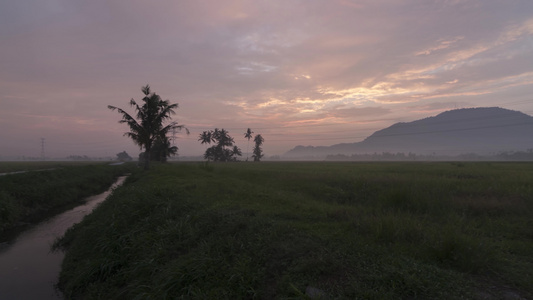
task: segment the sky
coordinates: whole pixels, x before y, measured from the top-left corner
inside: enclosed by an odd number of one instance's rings
[[[298,145],[328,145],[357,142],[379,130],[398,122],[407,122],[435,115],[451,109],[475,107],[503,107],[533,115],[533,0],[178,0],[141,1],[137,0],[2,0],[0,5],[0,160],[12,157],[40,157],[44,148],[45,157],[56,158],[78,155],[97,157],[116,157],[116,153],[126,151],[135,158],[141,150],[122,134],[129,129],[118,122],[120,115],[106,107],[111,104],[133,113],[128,101],[142,99],[141,87],[147,84],[161,97],[179,105],[173,120],[188,127],[191,134],[177,133],[174,140],[181,156],[202,155],[207,147],[198,141],[198,136],[204,129],[225,128],[245,154],[253,148],[244,137],[247,128],[264,137],[265,156],[280,155]]]

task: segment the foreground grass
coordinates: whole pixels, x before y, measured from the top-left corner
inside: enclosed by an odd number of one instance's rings
[[[181,164],[156,167],[147,173],[134,175],[91,215],[70,230],[55,246],[67,249],[59,284],[68,299],[289,299],[320,295],[324,298],[355,299],[508,299],[532,298],[533,289],[533,164],[483,163],[243,163],[239,164]]]
[[[21,170],[41,170],[23,173],[0,176],[0,241],[4,240],[1,234],[23,222],[32,222],[40,219],[61,208],[73,203],[77,203],[84,198],[101,192],[108,188],[115,180],[119,176],[135,165],[111,166],[100,163],[84,164],[52,163],[48,165],[27,163],[0,163],[0,169]],[[8,164],[8,168],[2,165]]]

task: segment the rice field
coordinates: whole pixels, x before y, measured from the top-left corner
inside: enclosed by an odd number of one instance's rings
[[[67,250],[59,285],[69,299],[401,299],[533,299],[533,163],[412,163],[356,163],[298,162],[262,163],[180,163],[154,166],[149,172],[137,171],[83,222],[73,227],[54,247]]]

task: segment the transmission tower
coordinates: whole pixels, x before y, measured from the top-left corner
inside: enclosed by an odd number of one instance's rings
[[[41,138],[41,160],[44,161],[45,159],[45,138]]]

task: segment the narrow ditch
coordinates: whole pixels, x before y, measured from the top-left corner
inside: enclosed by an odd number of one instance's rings
[[[10,242],[0,244],[0,299],[63,299],[61,293],[54,288],[58,278],[64,253],[60,251],[51,252],[51,247],[54,241],[65,233],[68,228],[81,221],[85,215],[89,214],[97,205],[105,200],[115,188],[121,185],[128,176],[121,176],[108,190],[103,193],[86,198],[84,204],[50,218],[32,227]]]

